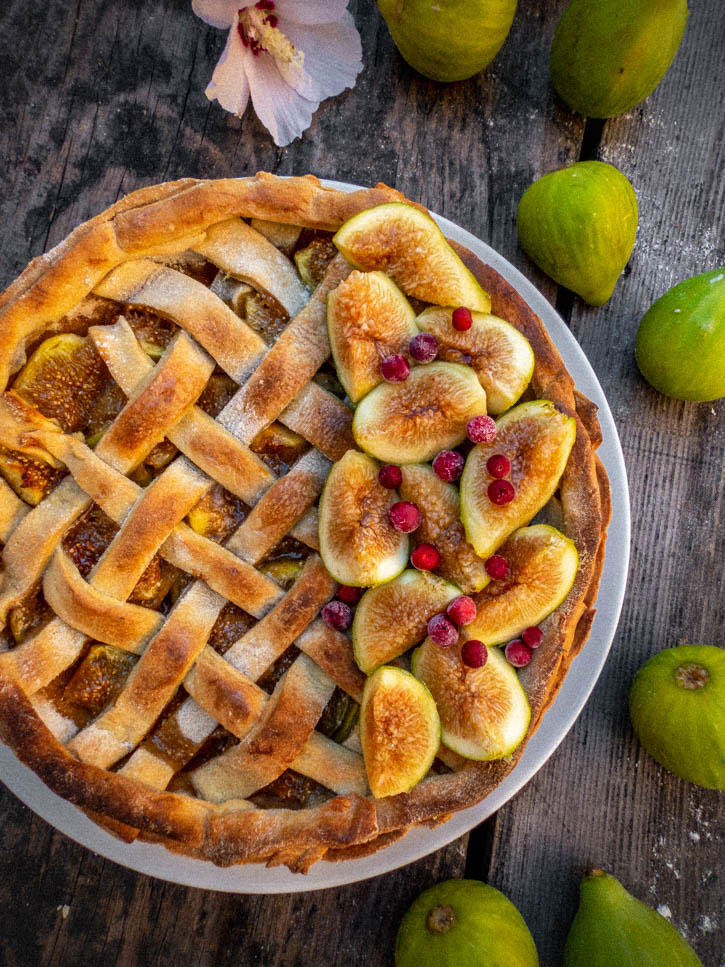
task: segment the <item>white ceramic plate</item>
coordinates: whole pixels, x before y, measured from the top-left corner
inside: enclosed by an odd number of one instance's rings
[[[366,858],[334,863],[320,862],[306,875],[293,874],[285,868],[268,869],[258,864],[219,869],[211,863],[175,855],[160,846],[137,842],[126,845],[88,819],[79,809],[51,792],[32,771],[20,763],[10,750],[0,743],[0,776],[5,785],[33,811],[63,833],[101,855],[135,871],[190,886],[241,893],[279,893],[314,890],[347,884],[391,871],[445,846],[493,814],[528,782],[558,747],[581,711],[598,678],[612,642],[622,606],[629,560],[630,526],[628,486],[622,451],[611,412],[595,373],[569,329],[546,300],[522,274],[486,244],[446,219],[434,216],[446,235],[466,246],[510,282],[544,322],[579,390],[597,404],[604,439],[599,452],[611,482],[613,510],[595,620],[587,643],[571,667],[558,694],[513,772],[480,804],[455,814],[449,821],[435,829],[416,828],[388,848]],[[358,187],[329,181],[330,186],[350,191]]]

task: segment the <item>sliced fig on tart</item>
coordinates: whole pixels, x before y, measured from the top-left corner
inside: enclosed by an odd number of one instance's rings
[[[392,581],[369,590],[364,594],[357,607],[352,627],[353,644],[355,659],[361,670],[368,674],[407,651],[425,637],[428,620],[446,608],[450,601],[460,595],[459,589],[442,578],[429,572],[408,569]]]
[[[474,369],[486,393],[488,413],[498,415],[513,406],[527,387],[534,369],[534,355],[530,343],[513,325],[493,315],[477,312],[471,312],[472,323],[469,329],[459,330],[452,325],[452,310],[429,306],[416,320],[419,330],[434,334],[438,343],[438,357],[444,361],[467,363]]]
[[[407,564],[409,547],[407,534],[394,528],[389,519],[390,507],[398,500],[395,491],[383,487],[378,480],[379,465],[365,454],[350,449],[331,469],[321,496],[319,506],[319,535],[321,556],[326,568],[333,578],[344,585],[360,587],[374,586],[390,580],[400,574]]]
[[[382,666],[368,679],[364,689],[360,712],[360,738],[370,789],[375,798],[395,795],[409,791],[426,775],[432,764],[439,746],[441,734],[440,722],[435,702],[426,686],[407,671],[396,667]]]
[[[412,654],[412,673],[428,687],[436,704],[441,722],[441,735],[443,744],[467,759],[484,760],[500,759],[512,753],[525,737],[530,720],[530,706],[514,669],[498,649],[489,649],[486,663],[476,668],[467,667],[462,661],[460,651],[466,643],[445,649],[427,637],[423,644]]]
[[[418,332],[415,321],[415,315],[408,301],[394,282],[381,272],[363,272],[353,271],[327,298],[327,322],[331,348],[338,376],[352,402],[356,403],[383,381],[381,366],[384,359],[391,355],[403,353],[410,341]]]
[[[516,530],[497,552],[504,558],[508,567],[508,576],[501,580],[493,581],[475,597],[477,611],[475,619],[466,629],[471,636],[491,645],[501,644],[516,637],[528,628],[537,626],[563,602],[571,589],[578,569],[578,553],[574,542],[549,525],[538,524]]]
[[[490,299],[447,241],[435,222],[427,213],[408,205],[393,202],[379,205],[361,212],[346,221],[333,238],[335,245],[353,267],[366,271],[381,270],[391,277],[407,295],[435,305],[456,307],[461,306],[481,312],[490,312]]]
[[[467,424],[474,416],[486,414],[486,396],[473,370],[469,366],[440,362],[413,368],[405,381],[383,383],[370,392],[358,405],[353,421],[353,435],[360,448],[383,461],[401,464],[424,462],[433,458],[439,451],[455,447],[465,439]]]
[[[479,557],[467,539],[460,518],[460,502],[458,490],[454,485],[439,478],[428,464],[409,464],[402,467],[402,482],[399,489],[402,499],[416,504],[421,511],[421,525],[415,533],[416,542],[432,544],[440,554],[440,561],[436,569],[442,576],[456,585],[465,593],[479,591],[489,583],[490,578],[486,570],[484,560]]]
[[[467,458],[460,484],[461,517],[468,539],[482,558],[487,559],[513,531],[532,520],[554,493],[564,470],[576,436],[576,419],[563,413],[548,400],[538,400],[518,405],[498,419],[494,442],[475,445]]]

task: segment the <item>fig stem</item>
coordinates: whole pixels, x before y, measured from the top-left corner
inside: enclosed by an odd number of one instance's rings
[[[704,666],[693,663],[688,663],[677,668],[675,672],[675,678],[679,686],[688,690],[698,690],[704,688],[707,684],[709,680],[709,675],[708,671]]]
[[[449,905],[443,905],[439,904],[432,908],[427,916],[426,923],[427,929],[434,934],[441,934],[445,933],[455,924],[456,918],[453,908]]]

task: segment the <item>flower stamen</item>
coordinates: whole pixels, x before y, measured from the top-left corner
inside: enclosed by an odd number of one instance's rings
[[[278,17],[271,12],[275,5],[273,0],[258,0],[254,7],[239,9],[237,28],[242,44],[256,56],[264,52],[270,53],[277,61],[302,68],[304,60],[304,53],[296,49],[278,26]]]

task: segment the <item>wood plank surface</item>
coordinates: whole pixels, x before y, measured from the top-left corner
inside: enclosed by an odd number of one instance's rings
[[[482,828],[417,863],[368,882],[330,891],[274,897],[229,896],[156,881],[120,868],[58,834],[3,789],[0,793],[0,963],[10,965],[297,965],[390,965],[397,922],[414,896],[433,882],[467,873],[497,885],[519,906],[534,934],[544,967],[560,964],[564,939],[575,910],[578,878],[586,865],[605,865],[641,898],[667,911],[709,967],[718,964],[724,948],[722,798],[670,777],[642,752],[630,729],[625,700],[633,674],[650,653],[681,640],[725,644],[723,599],[725,408],[668,401],[651,391],[637,375],[631,348],[638,319],[653,299],[677,280],[725,262],[723,96],[725,38],[719,0],[691,0],[692,18],[681,50],[667,79],[644,105],[604,125],[571,115],[555,98],[548,80],[548,49],[564,1],[521,0],[510,38],[490,69],[475,79],[443,87],[418,76],[401,61],[371,0],[350,4],[363,39],[365,68],[354,90],[323,104],[303,139],[278,150],[251,112],[239,121],[208,102],[202,93],[223,45],[224,36],[193,17],[188,0],[72,0],[6,0],[0,9],[0,155],[4,170],[0,198],[0,289],[34,256],[59,241],[79,222],[138,186],[176,177],[242,175],[263,169],[285,174],[306,172],[366,184],[383,180],[476,233],[526,273],[565,314],[603,384],[620,431],[630,474],[634,532],[630,589],[610,660],[582,716],[556,754],[519,795]],[[516,247],[515,212],[520,195],[536,176],[582,156],[611,161],[633,180],[640,202],[640,231],[635,255],[608,306],[590,310],[543,276]]]
[[[639,230],[634,254],[609,303],[597,310],[574,300],[569,323],[600,379],[619,430],[629,477],[633,531],[629,589],[611,655],[589,702],[562,747],[513,802],[498,812],[489,880],[516,902],[534,933],[543,964],[557,964],[577,901],[579,872],[593,865],[613,872],[636,896],[667,913],[709,966],[725,958],[723,804],[723,795],[687,784],[661,769],[641,748],[628,721],[627,696],[634,675],[645,659],[663,647],[695,642],[725,646],[725,596],[723,580],[725,553],[725,401],[700,405],[670,400],[653,391],[639,375],[632,352],[638,322],[654,299],[681,279],[725,264],[725,110],[707,94],[725,85],[725,20],[712,4],[691,3],[691,17],[682,47],[664,82],[642,106],[604,124],[596,157],[615,165],[632,181],[639,200]]]

